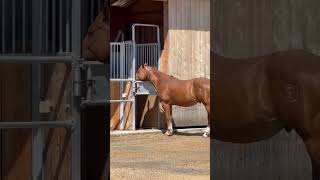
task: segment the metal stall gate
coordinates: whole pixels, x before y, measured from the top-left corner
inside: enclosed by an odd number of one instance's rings
[[[110,42],[110,81],[119,82],[120,84],[120,89],[121,99],[115,99],[109,101],[112,103],[120,103],[120,129],[124,129],[124,118],[125,102],[132,102],[132,130],[135,130],[136,118],[136,95],[148,95],[155,94],[156,92],[153,86],[150,82],[146,81],[144,82],[135,80],[135,75],[137,70],[142,64],[146,63],[150,66],[156,67],[158,70],[160,66],[160,35],[159,26],[150,24],[140,24],[136,23],[132,25],[132,41],[114,42]],[[137,29],[142,27],[143,28],[149,28],[156,29],[156,41],[154,42],[143,43],[136,41]],[[124,84],[125,82],[129,83],[130,89],[128,93],[124,93]],[[158,127],[160,127],[159,114],[158,115]]]
[[[0,129],[21,128],[27,128],[32,129],[32,180],[40,180],[44,179],[43,167],[44,137],[44,128],[65,128],[69,130],[71,134],[71,147],[72,151],[71,164],[71,175],[73,180],[81,180],[81,147],[80,126],[81,122],[80,113],[80,108],[86,98],[82,98],[82,87],[81,70],[85,67],[85,63],[81,57],[81,37],[88,30],[83,24],[83,13],[90,14],[90,20],[92,23],[95,12],[101,8],[103,0],[99,0],[91,1],[89,6],[84,5],[83,0],[0,0],[0,7],[0,63],[10,63],[14,64],[23,63],[31,65],[32,93],[31,121],[13,121],[9,119],[4,122],[0,122]],[[45,121],[41,120],[41,108],[38,107],[45,102],[41,100],[40,96],[42,92],[43,81],[42,77],[43,69],[43,65],[50,63],[63,63],[71,65],[72,92],[72,100],[71,110],[72,114],[66,121]]]

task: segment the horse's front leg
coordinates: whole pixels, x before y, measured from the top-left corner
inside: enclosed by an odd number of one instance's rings
[[[172,114],[172,105],[167,104],[163,102],[162,103],[161,102],[164,114],[165,119],[164,119],[167,126],[167,130],[165,134],[165,135],[170,136],[173,134],[172,119],[173,121]]]

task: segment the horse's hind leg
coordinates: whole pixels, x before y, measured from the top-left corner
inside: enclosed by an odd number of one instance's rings
[[[209,105],[205,105],[207,113],[208,119],[208,125],[203,135],[203,137],[209,137],[210,135],[210,123],[211,119],[210,112],[210,103]]]
[[[172,119],[173,121],[172,114],[172,106],[168,104],[162,103],[163,108],[164,110],[165,122],[167,126],[167,130],[165,134],[165,135],[170,136],[173,134]]]
[[[312,174],[313,180],[320,180],[320,137],[316,138],[310,138],[312,137],[305,139],[304,140],[304,142],[308,151],[312,164]]]

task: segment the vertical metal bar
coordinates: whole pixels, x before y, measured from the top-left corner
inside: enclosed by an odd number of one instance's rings
[[[119,69],[120,78],[122,79],[123,77],[122,73],[122,69],[121,65],[122,67],[123,53],[123,43],[120,44],[120,50],[119,48],[120,52],[119,55],[119,59],[118,63]]]
[[[120,72],[120,78],[125,78],[124,76],[123,67],[125,64],[124,65],[125,55],[125,43],[123,42],[121,42],[120,47],[120,58],[118,62],[120,69],[119,68]],[[120,125],[121,131],[124,127],[124,102],[120,102]],[[123,99],[123,95],[122,97],[123,91],[123,82],[120,82],[120,99]]]
[[[72,31],[71,39],[72,39],[71,43],[72,51],[74,54],[74,56],[80,57],[81,55],[81,34],[82,36],[81,27],[82,16],[81,11],[81,2],[83,1],[77,0],[72,0],[72,7],[71,5],[72,16],[71,23],[72,23],[71,27],[73,28]]]
[[[62,29],[63,22],[62,24],[63,11],[62,2],[64,1],[60,0],[59,1],[59,51],[60,53],[63,52],[62,38],[63,28]]]
[[[144,51],[143,60],[142,64],[143,63],[147,63],[146,60],[147,55],[147,51],[146,46],[142,46]]]
[[[115,72],[115,77],[119,78],[117,72],[118,57],[118,50],[117,52],[118,48],[118,43],[115,47],[115,59],[114,63],[115,69],[114,68]]]
[[[48,42],[49,37],[48,36],[49,32],[48,34],[49,28],[48,26],[49,22],[49,12],[48,14],[49,8],[49,0],[46,0],[44,1],[45,5],[45,11],[44,20],[45,24],[44,29],[45,34],[44,35],[44,45],[45,53],[48,53],[48,43],[49,41]]]
[[[32,179],[35,180],[42,180],[43,178],[43,166],[42,162],[43,162],[42,158],[43,152],[43,138],[44,134],[43,133],[43,129],[37,128],[33,128],[32,131],[32,164],[33,168],[32,173]],[[39,105],[40,103],[40,65],[38,64],[32,64],[32,121],[40,121]]]
[[[117,74],[120,79],[120,52],[121,54],[120,49],[121,44],[119,44],[119,46],[117,48],[117,64],[116,62],[117,68]]]
[[[151,62],[151,49],[150,45],[147,46],[148,54],[148,59],[147,57],[148,61],[148,64],[151,65],[152,65]]]
[[[112,68],[112,78],[113,78],[117,77],[115,75],[115,66],[114,68],[115,64],[115,45],[113,45],[112,48],[112,61],[111,59],[112,66],[111,64]]]
[[[26,51],[26,17],[25,19],[26,15],[26,0],[22,0],[22,52],[25,53]]]
[[[91,2],[90,5],[91,9],[90,10],[90,19],[92,23],[94,20],[94,1],[93,0],[89,1]]]
[[[117,45],[116,50],[116,63],[115,61],[116,69],[116,74],[118,78],[120,78],[118,70],[119,58],[119,45]]]
[[[44,142],[43,133],[43,129],[33,128],[32,131],[32,180],[43,180],[43,148]],[[42,0],[32,0],[32,55],[41,55],[42,39]],[[40,121],[39,105],[40,103],[40,64],[32,64],[32,117],[32,121]]]
[[[81,151],[81,126],[80,109],[80,105],[81,101],[80,96],[81,95],[80,88],[81,88],[79,83],[80,83],[81,78],[79,62],[75,62],[73,66],[73,89],[74,87],[73,96],[73,101],[72,116],[75,124],[72,130],[72,140],[71,138],[72,144],[72,160],[71,164],[72,172],[72,180],[81,180]]]
[[[74,94],[73,97],[73,108],[72,115],[75,119],[74,118],[75,123],[74,128],[72,134],[72,164],[71,162],[72,168],[72,180],[81,180],[81,126],[80,109],[80,105],[81,101],[80,97],[76,96],[78,94]],[[71,47],[72,55],[76,57],[77,58],[81,56],[81,18],[82,20],[81,7],[82,9],[81,2],[83,1],[75,0],[71,0],[72,4],[72,10],[71,8],[72,16],[71,23],[72,23],[71,27],[74,29],[72,29],[71,42]],[[81,77],[80,70],[79,71],[75,71],[76,73],[74,75],[73,80],[76,81],[80,81]],[[80,63],[79,61],[75,60],[76,63]],[[76,87],[73,88],[77,88],[77,85]]]
[[[52,0],[52,53],[55,53],[56,51],[56,43],[55,45],[56,39],[56,4],[57,0]]]
[[[68,0],[66,2],[66,8],[65,6],[66,10],[66,52],[70,52],[70,1]]]
[[[16,26],[16,12],[15,14],[16,10],[16,5],[15,0],[12,0],[12,53],[15,53],[16,39],[15,41]]]
[[[125,70],[124,69],[125,73],[125,77],[128,78],[129,78],[128,75],[127,71],[129,63],[128,65],[128,59],[130,55],[130,49],[128,48],[130,48],[129,44],[126,44],[126,52],[127,52],[124,64]]]
[[[113,66],[113,62],[112,64],[113,58],[113,52],[112,54],[113,50],[112,52],[113,46],[114,45],[110,44],[110,68],[109,66],[110,70],[109,68],[110,73],[108,74],[110,74],[110,78],[113,78],[113,70],[112,72]]]
[[[124,108],[125,102],[120,102],[120,130],[123,130],[124,128]],[[123,90],[122,87],[119,89]],[[122,84],[123,84],[123,82],[119,82]]]
[[[156,61],[154,60],[156,56],[155,46],[153,44],[151,50],[152,48],[152,57],[151,58],[153,66],[156,66]]]
[[[6,30],[5,25],[5,16],[6,18],[5,12],[6,14],[5,8],[5,4],[6,6],[5,0],[2,0],[2,53],[5,53],[5,34]]]
[[[133,46],[134,50],[133,53],[134,51],[133,58],[133,67],[132,65],[133,73],[133,80],[131,85],[132,85],[133,92],[132,93],[132,130],[135,130],[136,123],[136,119],[135,117],[136,113],[135,112],[136,108],[135,105],[136,107],[135,96],[135,88],[136,90],[135,84],[136,86],[135,77],[134,79],[136,72],[136,45],[134,40],[133,41]],[[134,33],[134,31],[132,32]],[[134,35],[136,34],[132,34]],[[134,39],[134,37],[132,38]]]

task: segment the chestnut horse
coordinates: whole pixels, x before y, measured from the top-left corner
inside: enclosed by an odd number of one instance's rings
[[[148,66],[147,64],[142,64],[139,68],[136,74],[136,79],[142,81],[150,81],[153,85],[157,91],[157,95],[160,101],[160,110],[164,113],[165,119],[164,119],[167,126],[167,131],[164,135],[171,136],[173,132],[172,121],[172,106],[175,105],[179,106],[186,107],[194,105],[198,103],[202,103],[205,107],[207,112],[208,118],[208,125],[204,134],[202,135],[207,138],[210,134],[210,80],[206,78],[198,78],[187,80],[181,80],[172,76],[170,76],[157,70],[156,68]]]
[[[213,63],[212,67],[213,95],[213,102],[214,112],[213,117],[214,129],[211,136],[215,139],[223,141],[238,143],[259,141],[270,137],[274,135],[284,128],[288,131],[293,128],[303,140],[311,158],[313,173],[313,180],[319,180],[320,176],[320,87],[320,57],[308,52],[301,50],[289,50],[252,58],[235,59],[224,57],[212,52]]]
[[[98,14],[94,21],[89,27],[88,31],[83,41],[82,42],[82,57],[83,57],[88,60],[104,62],[105,63],[108,59],[109,61],[110,49],[110,28],[109,23],[110,25],[109,12],[109,0],[105,0],[104,7],[103,5],[103,10]]]

